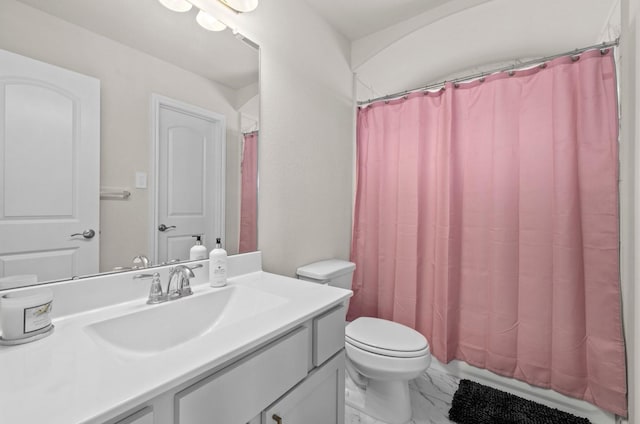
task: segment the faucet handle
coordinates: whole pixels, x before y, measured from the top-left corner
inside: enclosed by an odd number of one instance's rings
[[[193,272],[194,269],[201,268],[203,267],[203,264],[196,264],[189,266],[185,266],[186,270],[185,277],[182,281],[182,285],[181,292],[183,296],[190,295],[193,293],[190,286],[190,278],[194,278],[196,276]]]
[[[160,278],[160,274],[158,272],[151,274],[137,274],[132,277],[135,279],[147,279],[152,278],[153,280],[151,285],[147,302],[149,304],[155,304],[160,303],[166,300],[162,288]]]

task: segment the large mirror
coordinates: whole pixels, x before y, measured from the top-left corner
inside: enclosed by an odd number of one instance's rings
[[[16,287],[191,259],[190,250],[199,235],[208,252],[219,238],[230,255],[257,249],[257,146],[259,138],[259,53],[256,44],[229,30],[211,33],[196,24],[197,8],[185,13],[171,12],[156,0],[0,0],[0,290]],[[96,218],[79,217],[92,209]]]

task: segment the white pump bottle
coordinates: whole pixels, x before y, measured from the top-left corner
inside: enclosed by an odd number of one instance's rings
[[[202,243],[201,239],[202,235],[193,235],[192,237],[196,238],[196,243],[190,250],[190,260],[201,260],[207,258],[207,249]]]
[[[209,266],[209,278],[211,287],[222,287],[226,285],[227,281],[227,252],[221,247],[221,238],[216,238],[216,247],[210,252],[209,259],[210,259]]]

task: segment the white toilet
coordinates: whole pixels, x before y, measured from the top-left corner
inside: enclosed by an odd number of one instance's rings
[[[375,318],[361,317],[348,324],[345,329],[346,367],[349,375],[355,384],[347,385],[346,402],[351,406],[362,411],[376,419],[389,424],[403,424],[411,419],[411,409],[408,382],[417,377],[429,367],[431,360],[430,348],[425,337],[409,327],[391,321]],[[332,259],[314,263],[298,268],[297,273],[300,279],[347,289],[351,289],[352,277],[355,267],[354,263],[341,260]]]

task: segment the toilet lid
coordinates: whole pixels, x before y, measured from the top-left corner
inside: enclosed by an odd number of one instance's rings
[[[404,325],[390,321],[376,318],[366,317],[361,317],[350,323],[345,329],[346,341],[364,350],[388,356],[403,357],[413,357],[423,355],[429,353],[429,346],[425,337],[416,331]]]

